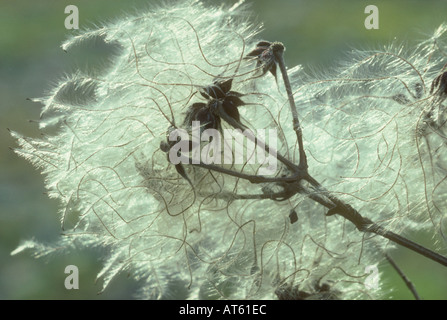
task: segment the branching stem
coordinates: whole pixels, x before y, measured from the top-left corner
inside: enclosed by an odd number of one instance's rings
[[[418,244],[399,235],[387,230],[368,219],[361,216],[359,212],[352,207],[337,198],[324,188],[311,176],[307,172],[307,160],[303,144],[302,131],[298,117],[297,109],[294,100],[292,91],[283,56],[284,46],[280,43],[276,42],[271,45],[273,53],[281,71],[289,102],[293,118],[293,126],[297,136],[300,157],[299,168],[307,173],[302,177],[318,190],[318,193],[329,199],[333,203],[332,207],[328,207],[328,203],[323,202],[320,196],[317,201],[329,208],[328,216],[336,214],[340,215],[354,224],[359,231],[374,233],[390,240],[397,244],[401,245],[445,266],[447,266],[447,258]],[[316,200],[317,196],[313,195],[309,198]],[[302,188],[296,192],[302,192]]]
[[[232,197],[233,200],[244,199],[269,199],[280,201],[288,199],[297,194],[302,194],[327,208],[326,216],[338,215],[354,224],[359,231],[373,233],[411,250],[447,267],[447,258],[435,252],[397,234],[387,230],[369,219],[364,217],[354,208],[337,197],[323,186],[308,173],[308,164],[303,142],[303,135],[301,126],[299,121],[298,114],[284,60],[283,53],[285,49],[282,43],[273,42],[267,50],[271,50],[275,61],[279,66],[287,94],[293,120],[293,128],[296,134],[299,150],[299,165],[295,164],[275,150],[271,150],[267,144],[253,135],[247,135],[250,140],[261,145],[269,153],[273,152],[276,157],[290,170],[290,175],[278,177],[269,177],[239,172],[212,164],[194,163],[191,158],[183,156],[181,162],[190,164],[194,166],[218,172],[246,180],[254,184],[273,183],[283,188],[281,192],[273,193],[236,195]],[[221,103],[217,107],[218,116],[236,129],[245,130],[246,127],[227,114]],[[269,42],[262,42],[263,47]]]

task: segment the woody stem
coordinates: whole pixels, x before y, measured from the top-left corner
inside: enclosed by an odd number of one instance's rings
[[[272,48],[275,59],[279,66],[282,76],[288,98],[289,103],[293,119],[293,128],[296,134],[298,143],[299,151],[299,168],[303,170],[307,170],[308,166],[307,161],[307,157],[304,149],[302,129],[300,123],[298,116],[297,108],[295,103],[291,86],[286,68],[283,54],[285,49],[282,43],[276,42],[272,44]]]

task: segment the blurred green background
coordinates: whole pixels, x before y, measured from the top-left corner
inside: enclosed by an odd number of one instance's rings
[[[42,176],[28,163],[14,154],[9,148],[15,146],[15,142],[9,135],[8,128],[29,136],[39,135],[36,124],[28,121],[39,117],[40,105],[30,102],[25,98],[42,96],[60,76],[74,70],[79,57],[61,50],[60,43],[73,32],[64,28],[65,6],[72,4],[79,8],[81,28],[108,21],[139,8],[145,8],[152,0],[37,0],[0,0],[0,299],[131,299],[139,284],[124,274],[112,282],[108,289],[100,295],[101,283],[95,283],[95,276],[101,268],[101,252],[88,250],[69,255],[53,257],[49,260],[36,260],[25,253],[15,256],[9,256],[22,239],[36,238],[42,241],[53,241],[61,233],[56,203],[45,196]],[[383,47],[394,39],[411,44],[426,37],[443,22],[447,22],[447,1],[432,1],[390,0],[384,1],[338,0],[252,0],[253,15],[266,26],[261,36],[265,39],[281,41],[287,46],[286,59],[289,66],[301,64],[308,70],[324,70],[332,65],[348,51],[353,48]],[[396,261],[415,285],[420,295],[426,299],[447,299],[447,269],[414,254],[404,248],[392,253]],[[395,288],[391,299],[412,299],[412,295],[392,268],[385,263],[380,266],[384,274],[383,279],[387,286]],[[80,290],[66,290],[64,286],[64,268],[70,264],[78,266],[80,273]],[[364,26],[364,8],[371,4],[378,6],[380,30],[366,30]],[[411,235],[413,239],[430,246],[429,234]],[[227,1],[204,1],[220,4]]]

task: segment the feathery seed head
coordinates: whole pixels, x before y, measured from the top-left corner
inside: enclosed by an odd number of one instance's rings
[[[296,162],[297,145],[285,88],[277,80],[277,55],[285,51],[282,44],[254,39],[261,28],[248,20],[247,10],[240,2],[232,7],[209,7],[198,1],[180,1],[171,6],[161,6],[149,12],[119,20],[94,30],[86,30],[61,45],[67,51],[91,39],[98,39],[115,48],[109,67],[96,74],[78,72],[62,80],[47,97],[38,100],[44,105],[39,126],[47,136],[32,139],[12,132],[21,147],[15,151],[43,171],[50,197],[60,200],[60,214],[64,235],[58,248],[74,246],[106,246],[111,252],[99,276],[104,279],[104,289],[116,274],[126,269],[146,282],[140,293],[147,298],[169,297],[172,283],[188,288],[188,298],[368,298],[381,296],[380,290],[367,290],[365,266],[377,265],[389,243],[357,231],[354,226],[326,214],[325,208],[305,196],[289,190],[309,190],[311,196],[320,192],[309,183],[289,180],[291,169],[287,161]],[[288,70],[294,90],[293,97],[298,105],[310,170],[331,190],[381,225],[397,230],[419,228],[422,222],[445,232],[446,145],[444,93],[445,81],[440,64],[443,57],[430,41],[406,57],[399,48],[381,52],[360,52],[332,79],[307,81],[299,66]],[[213,164],[173,162],[172,158],[194,160],[190,153],[182,149],[209,151],[206,157],[215,159],[229,142],[233,162]],[[28,240],[13,253],[30,248],[39,254],[52,253],[56,248]],[[264,170],[269,158],[265,141],[284,158],[273,171]],[[230,128],[235,138],[232,142],[217,137]],[[66,220],[71,215],[77,216],[76,226],[66,226]],[[259,129],[274,129],[275,136],[263,135]],[[434,35],[438,40],[446,30],[444,26]],[[193,141],[207,133],[209,139]],[[250,148],[254,135],[258,144]],[[237,155],[244,159],[242,163],[236,163]],[[250,161],[258,156],[263,162]]]

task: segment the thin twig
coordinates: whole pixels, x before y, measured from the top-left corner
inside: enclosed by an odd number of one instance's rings
[[[426,257],[447,267],[447,258],[412,241],[392,232],[387,230],[369,219],[364,217],[354,208],[337,197],[325,188],[308,173],[308,165],[303,143],[303,136],[298,114],[284,60],[283,53],[285,49],[282,43],[276,42],[272,43],[262,42],[257,45],[260,46],[248,55],[259,55],[266,50],[271,50],[275,62],[279,65],[287,94],[293,119],[293,127],[297,137],[300,158],[298,166],[280,154],[275,150],[271,150],[267,144],[250,133],[247,137],[254,142],[262,144],[268,153],[274,153],[278,159],[291,171],[291,175],[279,177],[268,177],[257,175],[252,175],[234,171],[212,164],[196,163],[186,156],[181,156],[181,162],[240,178],[256,184],[265,183],[275,183],[283,188],[281,192],[269,194],[249,194],[236,196],[232,199],[268,198],[279,201],[288,199],[297,194],[302,194],[328,208],[327,216],[338,215],[348,220],[356,226],[360,232],[370,232],[376,234]],[[217,103],[217,112],[219,117],[235,128],[245,131],[245,127],[226,113],[221,103]],[[273,66],[272,61],[268,60],[267,66]],[[304,181],[308,182],[309,187],[305,187]]]
[[[304,149],[302,129],[299,121],[297,109],[294,99],[284,59],[283,54],[285,49],[282,43],[276,42],[271,45],[274,56],[276,61],[279,65],[285,87],[289,102],[293,119],[293,128],[297,136],[298,145],[299,149],[299,168],[303,170],[307,170],[308,166],[307,161],[307,157]]]
[[[402,271],[397,265],[393,259],[387,254],[385,254],[385,256],[388,261],[397,272],[401,278],[402,278],[406,285],[413,295],[414,296],[416,300],[421,300],[421,299],[416,290],[413,284],[405,275]]]

